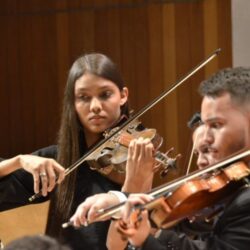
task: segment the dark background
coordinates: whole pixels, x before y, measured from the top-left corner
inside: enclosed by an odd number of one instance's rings
[[[0,156],[6,158],[21,153],[28,153],[45,146],[55,143],[60,119],[62,97],[68,71],[71,65],[76,58],[84,53],[97,52],[105,53],[117,63],[130,91],[130,107],[137,111],[165,90],[173,83],[189,71],[218,47],[222,48],[222,53],[213,61],[141,118],[146,127],[157,128],[158,133],[164,138],[164,144],[160,150],[165,151],[171,147],[175,147],[175,153],[180,153],[184,156],[180,159],[178,175],[184,173],[191,149],[191,137],[186,125],[187,121],[194,112],[199,110],[201,100],[197,92],[197,87],[201,81],[221,68],[231,66],[232,62],[231,15],[231,0],[168,1],[96,0],[0,0],[0,110],[1,118],[0,141]]]

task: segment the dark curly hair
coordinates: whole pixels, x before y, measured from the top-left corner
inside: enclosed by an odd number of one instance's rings
[[[246,67],[237,67],[233,68],[228,68],[221,70],[213,75],[208,79],[204,81],[200,84],[199,91],[202,96],[209,96],[213,98],[220,96],[225,92],[229,93],[233,101],[238,104],[244,104],[250,102],[250,68]]]
[[[202,123],[201,116],[200,112],[195,112],[187,123],[188,128],[191,128],[189,129],[194,130]]]
[[[31,236],[25,236],[12,241],[7,245],[6,246],[4,249],[9,250],[34,250],[70,250],[71,248],[65,245],[61,245],[57,240],[51,237],[43,235],[33,235]]]

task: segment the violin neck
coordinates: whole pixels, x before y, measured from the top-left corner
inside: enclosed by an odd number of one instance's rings
[[[167,156],[163,153],[159,151],[156,151],[155,156],[155,158],[157,161],[165,166],[169,165],[169,157]]]

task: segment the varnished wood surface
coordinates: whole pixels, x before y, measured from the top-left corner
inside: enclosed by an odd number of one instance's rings
[[[159,1],[105,0],[100,1],[84,0],[27,0],[23,1],[13,0],[0,0],[0,108],[1,118],[0,141],[0,156],[6,158],[21,153],[28,153],[45,146],[55,143],[59,124],[63,91],[69,68],[75,59],[82,54],[95,51],[107,54],[117,63],[130,91],[130,106],[136,111],[148,103],[218,47],[223,48],[220,56],[189,80],[176,91],[141,118],[146,127],[155,127],[164,139],[163,151],[175,146],[175,153],[183,154],[177,173],[170,173],[169,180],[184,173],[190,151],[190,132],[187,128],[186,124],[192,113],[199,110],[201,100],[197,91],[198,84],[204,79],[221,68],[228,67],[232,65],[231,16],[231,0],[212,0],[182,1],[178,3]],[[27,224],[26,217],[21,215],[17,211],[17,217],[21,220],[20,224]],[[5,227],[1,220],[0,238]],[[156,185],[166,181],[156,178]]]

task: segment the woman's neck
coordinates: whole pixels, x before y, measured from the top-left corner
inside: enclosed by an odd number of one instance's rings
[[[101,134],[91,133],[87,132],[87,134],[85,131],[85,136],[87,147],[90,147],[98,141],[100,140],[101,136]]]

